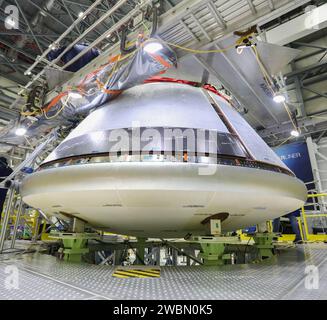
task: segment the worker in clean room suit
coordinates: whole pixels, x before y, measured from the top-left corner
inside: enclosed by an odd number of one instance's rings
[[[13,170],[9,167],[7,160],[5,157],[0,157],[0,182],[2,182],[5,178],[11,174]],[[0,221],[1,219],[4,203],[6,198],[6,196],[8,190],[4,188],[0,188]]]

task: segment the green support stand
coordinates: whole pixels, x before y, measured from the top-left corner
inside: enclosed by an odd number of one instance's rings
[[[201,247],[201,251],[198,257],[203,259],[203,265],[208,266],[213,266],[224,265],[226,261],[231,258],[231,254],[224,254],[226,244],[230,244],[239,243],[239,239],[236,237],[228,237],[220,236],[222,237],[217,237],[211,236],[213,237],[195,237],[190,241],[194,243],[199,243]]]
[[[59,233],[61,234],[51,235],[51,238],[61,239],[63,243],[63,248],[60,248],[59,252],[63,254],[63,260],[71,262],[81,262],[82,258],[82,255],[88,253],[89,249],[87,248],[87,244],[89,239],[97,239],[100,237],[96,234],[78,233]]]
[[[254,245],[258,250],[259,254],[259,258],[262,260],[273,257],[274,255],[273,248],[274,250],[273,239],[276,235],[273,233],[257,233],[253,238],[255,243]]]
[[[223,265],[224,263],[224,259],[223,259],[225,248],[225,244],[221,243],[201,243],[201,251],[199,257],[203,259],[203,264],[207,266],[219,265]]]
[[[137,250],[136,264],[141,265],[143,265],[144,264],[145,254],[146,240],[148,239],[144,238],[137,238],[136,250]]]

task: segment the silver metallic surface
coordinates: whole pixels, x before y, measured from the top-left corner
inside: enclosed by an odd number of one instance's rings
[[[229,212],[229,217],[222,225],[223,231],[231,231],[273,219],[298,209],[306,198],[306,188],[301,181],[285,172],[286,167],[282,162],[237,112],[222,98],[203,89],[177,83],[150,83],[128,89],[115,100],[90,114],[68,136],[46,159],[41,170],[26,177],[22,184],[21,191],[24,202],[47,213],[56,215],[62,212],[77,216],[96,228],[116,233],[147,237],[179,238],[189,233],[202,235],[205,230],[201,222],[206,217],[222,212]],[[159,152],[160,156],[167,156],[165,152],[171,152],[168,140],[179,148],[172,149],[178,151],[190,150],[192,154],[164,157],[151,154],[146,158],[140,157],[140,150]],[[201,132],[217,132],[219,143],[212,143],[210,135],[201,138],[197,146],[189,148],[195,129],[199,137]],[[137,128],[148,130],[145,141],[153,144],[151,148],[135,142],[140,142]],[[180,130],[173,142],[165,133],[165,129]],[[181,129],[187,129],[191,135],[185,135]],[[265,167],[256,161],[267,163],[270,169]],[[89,163],[86,156],[96,158]],[[130,135],[125,128],[133,128]],[[202,153],[210,151],[210,156]],[[107,162],[102,161],[107,154]],[[222,155],[226,158],[214,159]]]
[[[161,277],[154,279],[118,279],[111,276],[115,267],[67,263],[50,256],[41,255],[31,256],[21,256],[12,260],[0,261],[0,299],[40,299],[44,300],[57,299],[119,299],[126,300],[133,299],[172,300],[186,299],[207,300],[211,299],[232,300],[243,299],[247,300],[298,299],[327,299],[327,250],[325,244],[312,244],[308,245],[302,245],[292,248],[281,249],[275,261],[245,265],[228,265],[220,267],[206,267],[202,266],[184,267],[161,267]],[[19,290],[9,290],[4,287],[4,283],[6,275],[4,271],[7,266],[18,266],[19,274]],[[319,271],[319,287],[315,289],[306,287],[307,266],[316,266]]]
[[[203,234],[205,230],[201,222],[204,218],[220,212],[229,212],[229,217],[222,224],[223,231],[232,231],[276,218],[302,206],[306,195],[306,188],[300,180],[286,174],[246,167],[223,165],[169,162],[128,162],[82,164],[41,170],[27,177],[22,184],[23,201],[34,207],[40,208],[46,213],[55,214],[61,211],[74,215],[89,222],[96,229],[102,228],[115,233],[149,237],[177,238],[183,237],[188,233]]]
[[[219,105],[222,110],[233,126],[240,137],[255,159],[261,161],[278,165],[282,167],[286,167],[284,163],[280,159],[271,148],[267,146],[267,145],[256,132],[240,114],[234,109],[229,106],[226,102],[219,99]],[[215,95],[212,94],[211,96],[218,100]]]
[[[45,163],[67,157],[90,153],[109,152],[108,145],[108,130],[145,127],[154,128],[183,128],[213,130],[223,133],[229,133],[228,129],[213,107],[206,94],[200,89],[189,85],[172,83],[150,83],[144,85],[140,85],[127,90],[113,101],[94,111],[71,132],[68,136],[45,161]],[[285,168],[284,164],[279,158],[266,144],[237,112],[222,98],[217,95],[211,94],[219,107],[223,109],[225,116],[239,134],[244,143],[245,147],[251,150],[257,160],[280,166]],[[130,151],[139,151],[132,145]],[[170,151],[171,149],[162,148],[163,151]],[[199,151],[204,152],[203,148]]]
[[[179,127],[192,128],[215,129],[221,132],[228,132],[228,131],[206,99],[200,89],[188,85],[172,83],[150,83],[143,85],[139,85],[127,90],[114,100],[93,113],[88,117],[88,121],[84,121],[70,134],[69,138],[75,137],[87,132],[124,128],[135,126],[146,127]]]
[[[228,133],[218,132],[215,130],[199,130],[191,128],[182,128],[142,127],[140,128],[122,128],[122,136],[128,137],[124,143],[118,143],[117,134],[116,130],[97,131],[85,134],[65,141],[59,145],[51,155],[46,159],[46,163],[48,162],[70,157],[76,157],[86,155],[96,156],[98,154],[104,155],[107,159],[111,156],[117,156],[117,152],[125,153],[128,155],[130,151],[139,155],[141,151],[149,155],[149,151],[158,152],[165,151],[165,155],[172,152],[181,152],[186,151],[189,153],[209,153],[215,156],[218,154],[223,155],[235,156],[243,158],[247,157],[239,141],[232,135]]]

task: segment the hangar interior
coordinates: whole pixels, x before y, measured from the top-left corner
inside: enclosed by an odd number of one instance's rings
[[[327,4],[325,0],[49,0],[0,0],[0,299],[141,299],[229,299],[327,299],[327,294],[327,102]],[[8,283],[7,278],[10,266],[19,270],[19,280]]]

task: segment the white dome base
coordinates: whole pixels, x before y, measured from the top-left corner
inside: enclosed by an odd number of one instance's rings
[[[205,230],[201,223],[206,217],[223,212],[229,213],[229,217],[222,223],[222,231],[231,231],[257,224],[284,215],[301,207],[306,199],[306,188],[300,180],[286,174],[259,169],[212,164],[208,165],[189,163],[150,162],[144,163],[120,162],[122,163],[98,163],[84,164],[42,170],[26,178],[21,189],[24,202],[49,214],[64,212],[85,220],[94,227],[116,233],[143,237],[170,238],[184,237],[188,233],[195,235],[204,234]],[[198,168],[210,167],[212,175],[201,175]]]

